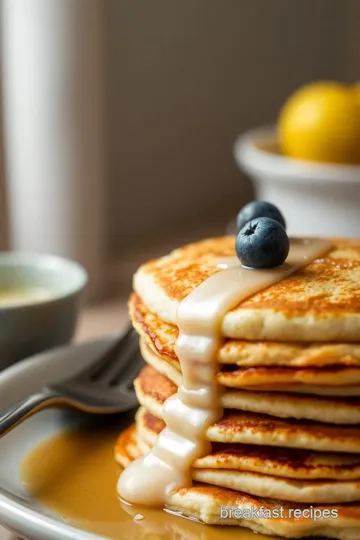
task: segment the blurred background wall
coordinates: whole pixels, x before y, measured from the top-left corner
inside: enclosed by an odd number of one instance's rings
[[[213,234],[220,234],[242,205],[253,196],[250,183],[237,169],[232,153],[232,145],[237,135],[248,128],[275,121],[279,108],[290,93],[299,85],[315,79],[334,79],[352,81],[360,78],[360,59],[358,37],[360,33],[360,2],[356,0],[223,0],[44,0],[27,0],[29,13],[34,15],[46,10],[68,8],[67,17],[74,10],[73,22],[80,25],[87,37],[92,34],[91,19],[81,15],[92,8],[103,31],[102,75],[105,92],[101,105],[105,111],[105,170],[100,180],[106,191],[105,215],[106,226],[102,234],[108,260],[121,260],[121,267],[115,267],[115,273],[123,272],[127,279],[139,260],[162,251],[167,246]],[[6,154],[0,158],[0,174],[5,161],[5,184],[12,182]],[[89,88],[81,84],[75,97],[80,103],[89,97]],[[97,56],[87,54],[87,73],[96,68]],[[51,29],[44,27],[44,58]],[[0,240],[2,247],[6,244],[5,227],[1,227]],[[71,56],[70,44],[64,39],[64,54]],[[90,225],[93,216],[91,208],[84,213]],[[52,14],[50,20],[60,25],[59,18]],[[79,57],[87,52],[84,40]],[[9,11],[15,4],[6,0]],[[0,188],[0,205],[5,194]],[[37,47],[41,46],[41,36],[37,36]],[[27,27],[31,35],[31,16]],[[51,164],[51,147],[47,152]],[[23,92],[26,97],[27,87],[24,83]],[[51,64],[54,73],[58,74],[57,68]],[[131,265],[124,269],[127,259]],[[74,25],[73,36],[77,35]]]
[[[136,0],[130,1],[108,0],[106,4],[107,48],[109,203],[109,241],[111,250],[120,252],[135,243],[147,243],[149,237],[171,234],[181,228],[186,237],[197,237],[199,222],[208,227],[209,233],[220,230],[252,193],[249,183],[236,168],[232,155],[232,144],[238,133],[256,125],[273,122],[282,103],[296,87],[310,80],[322,78],[349,80],[359,77],[360,59],[358,38],[360,34],[360,3],[355,0],[291,0],[224,0]]]
[[[4,159],[3,136],[3,132],[1,128],[0,131],[0,250],[5,250],[9,248],[8,221],[7,203],[6,199],[5,184],[5,168]],[[2,126],[2,108],[0,105],[0,127]],[[0,73],[0,103],[1,105],[1,71]]]

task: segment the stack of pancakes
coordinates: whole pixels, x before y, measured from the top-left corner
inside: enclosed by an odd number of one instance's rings
[[[207,430],[207,437],[212,443],[212,453],[196,460],[192,468],[193,486],[174,491],[168,506],[172,509],[210,524],[239,525],[261,533],[297,538],[312,535],[352,540],[360,537],[360,240],[335,240],[331,252],[291,276],[250,297],[224,316],[220,325],[224,340],[217,357],[219,366],[217,378],[222,390],[223,418]],[[176,312],[178,304],[208,277],[219,271],[216,259],[234,255],[234,237],[224,237],[203,241],[183,247],[162,258],[143,265],[135,275],[133,293],[130,300],[130,313],[133,324],[139,334],[142,353],[147,363],[134,383],[141,406],[134,425],[121,435],[116,446],[116,457],[123,466],[149,451],[165,424],[162,419],[162,407],[165,400],[176,392],[181,378],[181,366],[174,349],[177,337]],[[223,509],[284,509],[282,518],[258,516],[236,518]],[[336,510],[337,519],[324,514],[314,519],[291,515],[290,509]]]

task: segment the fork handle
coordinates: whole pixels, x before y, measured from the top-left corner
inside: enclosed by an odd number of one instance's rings
[[[0,411],[0,438],[17,425],[36,412],[52,405],[59,401],[59,396],[52,390],[45,387],[43,390],[28,397],[14,405],[4,410]]]

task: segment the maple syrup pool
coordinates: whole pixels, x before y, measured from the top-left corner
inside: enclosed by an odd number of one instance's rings
[[[119,500],[116,490],[116,485],[121,468],[116,462],[114,456],[114,448],[116,440],[124,426],[124,422],[115,421],[115,417],[110,417],[97,422],[61,433],[46,440],[39,445],[26,456],[22,465],[22,480],[29,494],[38,502],[70,525],[115,540],[142,540],[146,538],[166,540],[194,540],[198,538],[202,540],[259,540],[265,537],[237,528],[208,526],[161,510],[145,507],[137,507],[125,504]]]

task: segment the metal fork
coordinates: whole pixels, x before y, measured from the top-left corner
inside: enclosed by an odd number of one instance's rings
[[[88,412],[98,414],[107,414],[127,411],[133,408],[138,404],[133,387],[133,381],[139,372],[144,363],[139,350],[138,337],[133,329],[129,328],[114,344],[107,352],[87,369],[69,379],[56,384],[47,385],[40,391],[32,395],[13,406],[0,412],[0,437],[8,431],[39,410],[53,406],[70,406]]]

